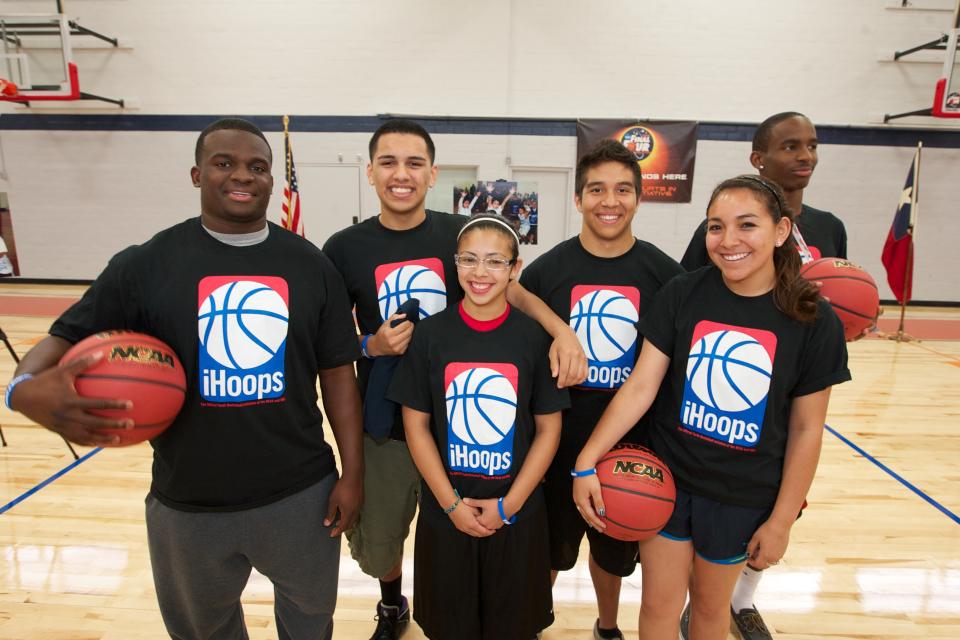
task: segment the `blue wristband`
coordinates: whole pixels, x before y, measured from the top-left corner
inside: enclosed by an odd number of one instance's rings
[[[497,502],[499,515],[505,525],[512,525],[516,520],[516,514],[509,518],[507,518],[503,507],[503,497],[500,497]]]
[[[587,470],[578,471],[575,469],[570,470],[570,475],[575,478],[584,477],[594,475],[597,473],[595,468],[585,469]]]
[[[360,346],[363,357],[371,360],[376,357],[370,355],[367,350],[367,344],[369,340],[373,334],[367,334],[361,339]]]
[[[5,395],[5,406],[12,411],[14,410],[11,405],[11,400],[13,391],[18,384],[22,382],[34,378],[33,374],[27,373],[15,377],[8,383]]]

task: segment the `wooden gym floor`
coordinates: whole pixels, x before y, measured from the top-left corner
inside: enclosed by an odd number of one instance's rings
[[[923,342],[899,343],[873,338],[850,345],[850,363],[855,380],[834,389],[819,471],[810,496],[810,507],[793,529],[792,543],[782,564],[766,574],[755,602],[777,639],[960,639],[960,411],[960,310],[909,309],[907,331],[923,338]],[[143,500],[149,484],[150,447],[104,450],[78,448],[82,461],[75,463],[60,438],[0,406],[0,423],[9,445],[0,451],[0,640],[133,640],[166,638],[154,598],[143,518]],[[46,332],[52,317],[79,295],[82,287],[0,285],[0,324],[21,356]],[[378,596],[377,583],[361,574],[343,544],[335,638],[368,638],[374,628],[373,613]],[[595,615],[592,588],[584,561],[560,577],[554,592],[557,622],[543,634],[546,640],[589,638]],[[255,573],[243,598],[251,639],[275,638],[270,584]],[[640,571],[625,581],[619,623],[635,639]],[[0,347],[0,382],[9,381],[14,365],[6,350]],[[895,332],[898,309],[887,309],[880,329]],[[415,626],[405,636],[411,640],[424,637]],[[412,580],[412,569],[408,565],[404,582]]]

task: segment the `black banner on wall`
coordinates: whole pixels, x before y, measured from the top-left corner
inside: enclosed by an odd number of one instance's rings
[[[603,138],[609,138],[620,142],[634,154],[643,175],[642,200],[648,202],[662,202],[683,203],[690,202],[692,189],[698,131],[698,123],[691,121],[643,121],[600,119],[586,119],[577,121],[577,150],[578,158],[586,153]]]

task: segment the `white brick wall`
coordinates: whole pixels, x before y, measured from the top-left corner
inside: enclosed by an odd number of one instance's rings
[[[950,11],[891,11],[883,0],[726,0],[717,3],[694,0],[489,0],[482,3],[459,0],[291,0],[268,2],[261,0],[72,0],[66,4],[68,15],[86,26],[131,44],[131,48],[112,51],[89,38],[74,39],[83,88],[104,95],[136,98],[145,113],[231,113],[372,114],[381,112],[494,116],[515,115],[576,117],[623,116],[753,121],[788,108],[804,111],[822,123],[866,123],[869,113],[906,111],[929,104],[939,65],[879,63],[878,54],[932,40],[949,27]],[[3,0],[2,13],[50,11],[50,0]]]
[[[85,40],[76,53],[83,89],[104,95],[137,99],[143,114],[301,114],[370,115],[387,112],[462,116],[639,117],[755,122],[779,110],[801,110],[820,124],[868,124],[871,114],[905,111],[929,105],[940,64],[880,62],[877,55],[932,40],[949,26],[950,12],[889,10],[889,0],[729,0],[711,3],[688,0],[577,0],[405,1],[294,0],[271,2],[243,0],[70,0],[67,14],[89,27],[131,43],[130,49],[108,50]],[[197,194],[187,179],[195,133],[0,131],[5,190],[9,193],[23,272],[34,277],[94,277],[111,253],[197,211]],[[889,298],[878,257],[910,159],[911,149],[831,145],[821,148],[821,161],[806,200],[843,217],[850,236],[850,255],[872,271]],[[952,230],[960,197],[960,149],[931,149],[925,154],[916,289],[918,299],[960,301],[960,288],[951,277],[960,267]],[[679,258],[715,182],[747,169],[748,142],[704,142],[699,145],[693,201],[690,205],[643,205],[636,220],[637,233]],[[507,156],[515,166],[571,168],[575,161],[573,138],[517,136],[437,135],[440,164],[477,165],[480,178],[508,177]],[[337,155],[366,158],[366,134],[296,134],[297,162],[334,162]],[[35,0],[4,0],[1,12],[47,12],[52,3]],[[376,213],[376,198],[363,186],[359,206],[364,216]],[[566,211],[568,236],[580,227],[572,203]],[[269,134],[276,152],[282,148],[280,134]],[[26,111],[0,104],[0,114]],[[100,114],[111,109],[86,103]],[[949,124],[915,119],[914,124]]]

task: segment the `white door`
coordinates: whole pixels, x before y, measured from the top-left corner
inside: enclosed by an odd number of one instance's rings
[[[536,191],[538,200],[537,223],[537,244],[521,245],[521,258],[528,263],[568,237],[568,219],[572,210],[572,172],[568,169],[515,168],[511,170],[510,180],[517,182],[517,191],[524,195]]]

